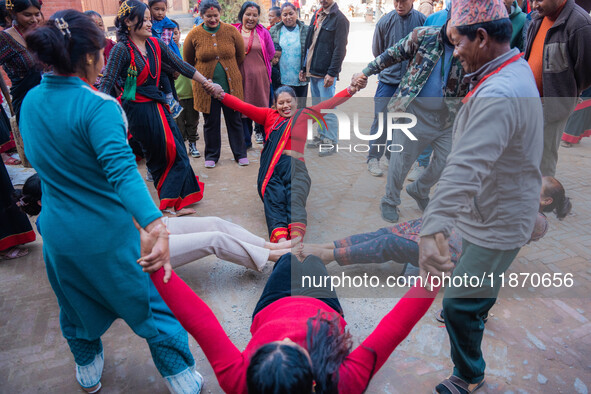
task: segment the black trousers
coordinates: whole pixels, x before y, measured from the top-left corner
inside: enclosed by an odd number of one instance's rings
[[[241,118],[242,125],[245,145],[247,149],[252,147],[252,139],[253,125],[253,121],[249,118]],[[254,129],[256,133],[260,133],[265,135],[263,125],[257,124],[259,123],[254,123]]]
[[[298,104],[298,108],[302,108],[306,107],[306,103],[308,92],[308,84],[301,86],[289,86],[293,89],[296,94],[297,102]]]
[[[247,158],[246,149],[243,138],[241,116],[239,112],[235,111],[224,105],[219,100],[211,99],[210,114],[203,114],[205,122],[204,127],[205,155],[205,160],[217,162],[219,159],[221,151],[221,112],[223,112],[227,130],[230,147],[233,153],[234,159],[237,161],[242,158]]]
[[[322,301],[341,315],[344,316],[340,303],[334,290],[331,291],[329,287],[303,287],[303,276],[308,276],[318,278],[312,283],[321,283],[320,278],[324,278],[328,275],[325,265],[317,256],[310,255],[302,263],[294,256],[290,253],[282,256],[276,263],[253,313],[253,319],[262,309],[276,301],[285,297],[296,296],[304,296],[316,298]],[[326,283],[330,284],[330,280]]]

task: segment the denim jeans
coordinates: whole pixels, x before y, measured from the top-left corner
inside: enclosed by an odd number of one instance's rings
[[[370,149],[368,154],[367,161],[374,159],[380,160],[385,151],[385,145],[387,141],[387,129],[386,125],[387,119],[387,107],[390,100],[394,95],[398,87],[398,84],[394,85],[379,82],[374,98],[374,119],[371,127],[370,134],[374,135],[378,133],[379,120],[378,113],[383,113],[383,127],[381,135],[370,143]]]
[[[335,84],[328,88],[324,88],[324,78],[310,77],[310,86],[313,106],[327,99],[332,98],[335,94]],[[331,114],[326,114],[324,117],[327,126],[327,130],[319,135],[320,138],[327,138],[334,142],[338,142],[338,122],[336,116]]]

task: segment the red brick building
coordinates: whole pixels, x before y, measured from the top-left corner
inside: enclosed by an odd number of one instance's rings
[[[46,18],[50,17],[52,15],[57,11],[65,9],[75,9],[81,11],[93,10],[101,14],[105,19],[105,23],[109,25],[117,12],[119,3],[118,0],[48,0],[43,3],[42,11]],[[188,8],[188,0],[167,0],[168,2],[170,12],[187,12]]]

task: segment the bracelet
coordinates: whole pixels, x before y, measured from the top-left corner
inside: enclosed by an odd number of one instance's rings
[[[357,92],[357,90],[353,91],[350,85],[349,87],[348,85],[347,90],[348,94],[352,96],[353,95]]]

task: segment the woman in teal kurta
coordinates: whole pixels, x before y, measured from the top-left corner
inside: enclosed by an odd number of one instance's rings
[[[27,37],[27,43],[43,63],[53,66],[56,75],[46,75],[39,86],[29,92],[22,106],[21,128],[27,156],[38,172],[42,182],[42,203],[43,251],[48,277],[59,303],[61,328],[77,363],[77,380],[86,391],[99,390],[103,361],[103,355],[100,337],[116,318],[123,318],[136,334],[147,339],[155,364],[174,392],[199,392],[202,379],[194,369],[194,360],[188,348],[187,335],[158,294],[148,276],[136,261],[140,256],[140,236],[133,222],[134,217],[140,227],[148,228],[160,222],[161,213],[154,203],[137,169],[133,154],[126,141],[127,127],[124,113],[118,103],[110,96],[97,92],[86,81],[94,81],[103,64],[104,34],[81,13],[69,10],[57,13],[47,25]],[[64,52],[72,56],[67,63],[63,59]],[[159,242],[167,243],[167,235],[161,235]],[[182,381],[190,383],[185,387],[179,387]],[[88,52],[80,54],[86,47]]]

